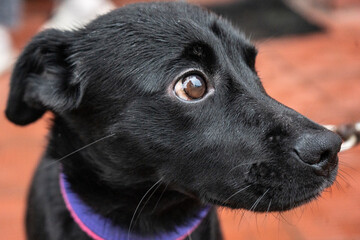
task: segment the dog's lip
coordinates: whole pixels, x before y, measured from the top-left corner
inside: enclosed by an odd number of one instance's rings
[[[231,204],[217,199],[212,197],[204,196],[204,202],[215,205],[224,207],[233,208],[237,208],[235,207]]]
[[[313,193],[303,197],[299,199],[293,200],[293,202],[289,203],[286,205],[282,205],[282,207],[281,209],[269,210],[272,211],[285,211],[290,210],[307,203],[311,201],[316,199],[319,195],[320,196],[323,190],[319,189],[317,191],[313,192]]]
[[[268,202],[263,206],[267,206],[262,208],[260,204],[256,208],[252,210],[258,212],[263,212],[268,211],[266,212],[285,211],[290,210],[299,206],[307,203],[315,199],[319,196],[320,196],[324,189],[328,187],[329,186],[325,186],[323,187],[319,187],[319,188],[304,196],[302,196],[296,199],[292,199],[292,202],[273,204],[276,202],[272,200],[272,204],[268,207],[269,202]],[[205,195],[203,200],[205,203],[233,209],[242,209],[249,210],[248,208],[241,206],[240,206],[239,202],[235,202],[234,200],[221,200],[215,197],[211,197],[207,195]],[[269,198],[273,199],[274,197]],[[278,207],[275,206],[280,206]]]
[[[256,207],[258,208],[253,209],[253,211],[259,212],[263,212],[267,211],[270,212],[281,211],[285,211],[290,210],[306,203],[314,199],[320,195],[320,192],[319,192],[294,201],[290,203],[281,204],[281,207],[277,208],[276,208],[274,204],[270,205],[270,208],[260,208],[259,209],[260,205]],[[247,208],[243,207],[236,203],[226,202],[212,198],[206,198],[205,200],[207,204],[208,203],[219,206],[234,209],[241,209],[250,210]],[[268,206],[269,203],[267,201],[266,205]]]

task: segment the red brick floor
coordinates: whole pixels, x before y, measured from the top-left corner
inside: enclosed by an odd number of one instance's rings
[[[321,13],[313,18],[319,20],[328,27],[328,31],[306,36],[267,40],[257,44],[259,51],[257,68],[264,84],[270,95],[312,119],[323,124],[351,122],[360,120],[360,10],[351,9],[351,12]],[[257,214],[240,211],[219,210],[225,238],[229,240],[238,239],[300,239],[337,240],[360,239],[360,147],[340,154],[340,172],[336,183],[316,201],[292,211],[281,214]],[[47,121],[48,115],[38,122],[26,127],[18,127],[10,123],[0,113],[0,239],[13,240],[24,240],[23,220],[24,206],[27,189],[35,166],[46,143]],[[46,19],[48,7],[28,6],[25,9],[24,22],[14,34],[16,45],[20,48]],[[4,111],[6,100],[10,73],[0,76],[0,112]]]

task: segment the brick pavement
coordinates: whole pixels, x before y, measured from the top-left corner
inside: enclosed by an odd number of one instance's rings
[[[268,40],[257,43],[259,50],[257,68],[268,93],[278,100],[316,121],[324,124],[360,121],[360,11],[352,8],[350,12],[339,12],[315,15],[310,11],[310,17],[322,22],[328,28],[326,32],[303,36]],[[220,209],[219,211],[226,239],[317,239],[321,240],[360,239],[360,148],[340,154],[340,174],[334,186],[313,203],[284,214],[258,214]],[[10,123],[0,113],[0,227],[1,239],[14,240],[24,240],[23,222],[24,205],[28,186],[34,168],[45,145],[49,114],[39,121],[26,127],[18,127]],[[13,34],[18,48],[21,48],[45,20],[47,7],[27,6],[24,17],[24,24]],[[0,76],[0,112],[4,111],[8,89],[9,72]]]

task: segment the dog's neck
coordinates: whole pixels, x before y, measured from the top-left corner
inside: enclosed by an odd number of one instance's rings
[[[71,187],[63,173],[60,173],[59,178],[61,193],[67,208],[74,220],[82,230],[94,239],[98,240],[109,239],[116,239],[118,240],[123,239],[150,240],[148,239],[165,240],[183,240],[194,231],[209,212],[209,207],[205,207],[198,215],[198,217],[193,219],[186,224],[175,228],[174,231],[165,232],[152,236],[147,235],[143,236],[131,232],[131,228],[127,229],[114,225],[109,218],[106,218],[96,213],[86,204],[71,190]]]
[[[97,173],[98,169],[94,168],[88,158],[86,151],[79,151],[61,161],[62,165],[62,169],[67,178],[73,192],[77,194],[84,202],[88,206],[98,214],[110,220],[114,225],[118,225],[124,229],[129,229],[133,233],[137,233],[143,235],[153,235],[173,231],[177,226],[185,224],[197,217],[204,207],[197,199],[190,197],[172,189],[169,185],[159,184],[154,187],[154,182],[144,182],[131,184],[127,183],[123,186],[117,184],[115,188],[104,183]],[[50,142],[47,154],[51,156],[53,159],[57,159],[79,149],[85,145],[66,126],[62,121],[56,120],[50,136]],[[56,152],[52,151],[56,148]]]

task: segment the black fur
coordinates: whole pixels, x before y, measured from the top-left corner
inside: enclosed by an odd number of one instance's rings
[[[193,217],[204,204],[208,204],[262,211],[281,211],[293,208],[314,198],[334,181],[337,169],[337,154],[341,142],[336,135],[269,97],[263,88],[255,70],[256,49],[226,21],[198,7],[180,3],[150,3],[130,5],[100,17],[82,29],[71,31],[47,30],[37,35],[27,46],[17,62],[11,81],[11,90],[6,113],[10,120],[23,126],[40,118],[49,109],[55,115],[48,146],[34,177],[28,200],[27,221],[27,237],[31,240],[90,239],[76,225],[66,209],[59,191],[58,176],[61,167],[58,159],[104,137],[109,136],[63,159],[60,164],[73,189],[90,207],[127,230],[136,207],[147,190],[161,178],[161,185],[146,203],[141,213],[136,215],[131,231],[150,236],[171,229]],[[203,75],[212,91],[199,101],[185,102],[178,99],[171,90],[180,75],[187,71],[199,72]],[[192,239],[222,239],[214,206],[206,219],[192,235]],[[306,161],[308,155],[315,156],[315,162]]]

